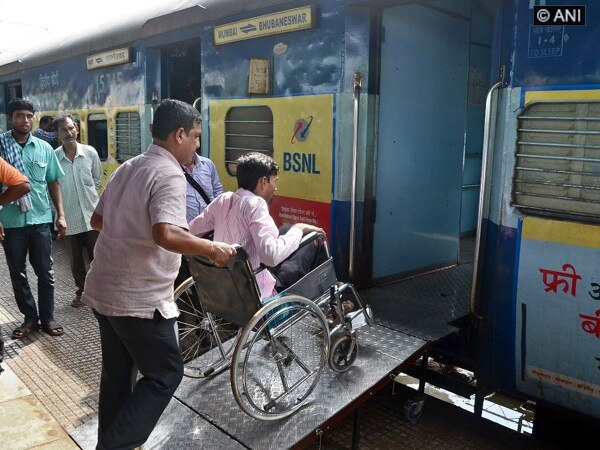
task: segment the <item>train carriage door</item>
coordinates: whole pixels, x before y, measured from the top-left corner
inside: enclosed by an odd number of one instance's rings
[[[101,160],[102,161],[106,161],[108,157],[108,131],[106,114],[101,113],[95,113],[89,115],[87,119],[87,144],[90,145],[96,149]]]
[[[183,43],[179,43],[174,47],[170,47],[162,49],[162,55],[163,63],[162,67],[163,75],[163,83],[162,88],[163,98],[167,97],[179,100],[195,105],[201,96],[201,50],[200,45],[194,44],[187,45]]]
[[[384,9],[381,17],[384,30],[381,48],[380,101],[376,196],[376,220],[374,228],[373,262],[373,275],[374,279],[436,267],[457,261],[459,252],[461,201],[467,86],[469,59],[469,2],[443,2],[444,7],[449,4],[455,5],[455,10],[447,11],[425,4],[407,5]]]

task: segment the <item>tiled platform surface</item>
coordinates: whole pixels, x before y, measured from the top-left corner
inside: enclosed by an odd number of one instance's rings
[[[63,428],[69,432],[89,418],[94,416],[97,409],[97,396],[99,385],[100,347],[97,323],[89,308],[74,308],[69,305],[74,296],[75,288],[70,272],[68,258],[63,244],[54,242],[53,251],[56,283],[55,290],[55,318],[65,329],[65,335],[58,337],[51,337],[39,331],[21,340],[14,340],[10,337],[13,329],[24,320],[16,305],[3,251],[0,251],[0,324],[5,342],[5,362],[47,408]],[[37,280],[31,267],[27,267],[32,289],[37,299]]]
[[[100,365],[99,337],[96,322],[89,308],[74,309],[70,305],[74,292],[67,256],[62,243],[56,242],[53,249],[56,277],[56,318],[66,329],[62,337],[51,337],[38,332],[21,341],[10,339],[10,333],[22,320],[14,301],[3,253],[0,250],[0,323],[6,344],[5,367],[12,371],[0,375],[1,389],[7,396],[6,402],[18,402],[0,411],[1,448],[67,448],[74,445],[68,434],[81,443],[95,432]],[[386,387],[381,393],[367,402],[361,410],[361,435],[359,449],[399,448],[461,448],[472,449],[535,448],[531,438],[472,415],[453,406],[431,400],[433,407],[427,406],[421,420],[415,425],[401,419],[401,404],[397,395],[391,396],[391,388]],[[333,449],[351,448],[352,416],[333,428],[324,430],[321,439],[314,443],[314,448]],[[22,403],[28,401],[30,411],[41,405],[39,416],[18,418],[28,425],[18,430],[11,427]],[[195,424],[194,411],[189,409],[191,428],[173,427],[175,433],[192,433],[199,430],[212,436],[217,434],[203,422]],[[179,448],[174,441],[156,440],[143,448]],[[46,428],[51,440],[40,442],[29,440]],[[200,438],[196,448],[210,448]],[[22,383],[17,387],[11,380],[14,374]],[[169,419],[168,412],[157,428],[162,427]],[[236,444],[211,448],[235,448]],[[36,291],[35,278],[32,274],[32,288]]]
[[[0,376],[0,433],[1,447],[6,450],[29,449],[47,449],[66,450],[79,448],[43,404],[15,374],[10,367],[4,366],[4,371]]]

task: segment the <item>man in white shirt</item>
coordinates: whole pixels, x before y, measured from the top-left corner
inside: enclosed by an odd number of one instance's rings
[[[55,151],[60,164],[65,174],[59,181],[63,197],[63,204],[67,226],[67,232],[64,238],[66,248],[70,258],[71,270],[77,289],[71,306],[76,307],[82,306],[81,297],[84,287],[87,271],[84,256],[85,251],[91,264],[95,244],[99,233],[91,227],[90,220],[98,201],[98,190],[102,173],[102,166],[97,152],[92,146],[81,144],[77,140],[79,130],[75,118],[69,114],[64,114],[54,118],[54,127],[62,144]]]

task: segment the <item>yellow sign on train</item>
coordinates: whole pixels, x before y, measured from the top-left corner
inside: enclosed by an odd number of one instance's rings
[[[277,195],[330,204],[332,191],[333,127],[333,115],[334,97],[330,94],[322,95],[275,98],[214,100],[209,103],[210,125],[210,157],[214,162],[226,190],[237,190],[237,180],[226,171],[226,160],[231,159],[235,151],[226,151],[228,113],[234,108],[251,107],[268,107],[272,113],[273,147],[273,156],[280,169]]]
[[[214,44],[218,45],[265,36],[301,30],[313,27],[313,15],[311,6],[304,6],[297,8],[278,12],[271,14],[246,19],[241,21],[215,26],[213,30],[214,34]]]

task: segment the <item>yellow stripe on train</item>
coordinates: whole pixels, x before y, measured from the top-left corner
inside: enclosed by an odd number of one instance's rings
[[[528,90],[525,94],[525,104],[537,101],[575,101],[579,100],[581,101],[600,100],[600,90]]]
[[[524,218],[522,226],[522,238],[526,239],[550,242],[592,248],[600,248],[600,226],[566,221],[561,221],[536,218]]]

